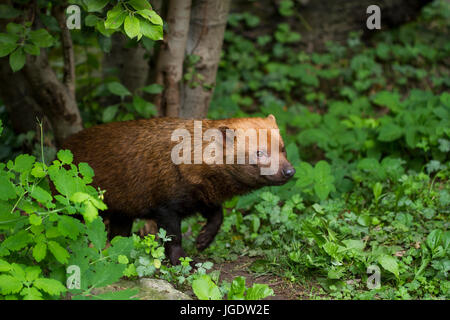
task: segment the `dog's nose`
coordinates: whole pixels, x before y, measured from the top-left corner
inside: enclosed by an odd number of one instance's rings
[[[296,170],[292,167],[287,167],[289,168],[284,168],[282,171],[283,176],[287,178],[290,178],[295,174]]]

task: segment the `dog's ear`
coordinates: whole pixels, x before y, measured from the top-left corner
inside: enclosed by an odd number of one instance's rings
[[[269,114],[267,117],[267,119],[268,119],[275,123],[276,125],[276,119],[274,115],[273,114]]]

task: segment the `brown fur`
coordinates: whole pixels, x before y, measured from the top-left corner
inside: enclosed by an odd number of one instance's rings
[[[183,217],[198,212],[202,213],[209,221],[205,227],[203,239],[197,240],[199,249],[203,249],[212,241],[222,222],[222,202],[236,195],[243,194],[266,185],[280,185],[288,180],[278,173],[272,177],[261,177],[257,165],[201,164],[185,164],[175,165],[171,159],[171,149],[179,143],[171,141],[172,132],[179,127],[189,130],[193,139],[193,121],[173,118],[155,118],[155,119],[108,123],[84,130],[72,136],[64,142],[62,149],[69,149],[73,152],[75,163],[87,162],[95,171],[93,186],[106,190],[105,199],[111,219],[110,223],[118,225],[112,231],[112,236],[117,234],[128,235],[134,218],[155,219],[160,226],[169,229],[168,233],[175,236],[175,241],[170,243],[169,254],[172,263],[177,263],[179,257],[184,255],[181,245],[181,236],[178,225]],[[203,132],[210,128],[225,128],[236,129],[241,128],[268,129],[277,127],[274,116],[263,118],[251,118],[216,120],[202,120]],[[287,160],[282,141],[280,136],[280,150],[274,151],[280,153],[280,169],[291,166]]]

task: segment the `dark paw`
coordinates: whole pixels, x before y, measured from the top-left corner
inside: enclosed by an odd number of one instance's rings
[[[207,248],[211,243],[214,239],[214,236],[210,235],[209,233],[205,232],[206,233],[202,233],[197,237],[196,242],[196,246],[199,251],[201,251]]]
[[[178,260],[182,257],[186,257],[186,253],[184,251],[181,247],[177,246],[178,247],[173,247],[168,250],[168,255],[169,259],[172,264],[172,265],[176,265],[180,264],[180,260]]]

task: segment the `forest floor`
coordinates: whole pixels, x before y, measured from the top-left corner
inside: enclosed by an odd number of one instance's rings
[[[224,281],[231,282],[236,276],[243,276],[246,280],[246,286],[250,287],[255,283],[266,284],[274,290],[274,296],[269,296],[264,300],[302,300],[311,298],[311,287],[320,287],[313,284],[315,283],[309,283],[305,285],[294,283],[270,273],[254,273],[249,268],[256,259],[258,258],[243,256],[234,261],[227,261],[220,263],[215,263],[212,270],[220,270],[220,282]]]

